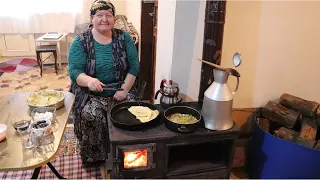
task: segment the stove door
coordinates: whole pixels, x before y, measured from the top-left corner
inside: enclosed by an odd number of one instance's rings
[[[127,145],[117,146],[116,149],[116,156],[114,160],[115,165],[116,169],[117,172],[140,171],[148,170],[156,168],[156,164],[154,161],[154,154],[156,151],[156,144],[154,143],[150,143],[148,144],[143,144]]]

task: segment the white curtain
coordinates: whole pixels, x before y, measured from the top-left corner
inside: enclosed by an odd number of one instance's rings
[[[64,32],[73,33],[76,25],[79,24],[88,22],[90,20],[90,16],[89,12],[92,0],[0,0],[0,33],[36,33],[59,32]]]

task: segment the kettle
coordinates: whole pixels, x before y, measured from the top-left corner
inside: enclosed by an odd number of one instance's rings
[[[212,130],[227,130],[233,127],[234,123],[232,119],[233,96],[238,89],[239,85],[239,81],[240,75],[238,71],[233,68],[224,68],[215,64],[202,60],[201,61],[214,67],[213,71],[214,77],[214,81],[204,93],[204,98],[201,113],[204,120],[205,128]],[[235,90],[231,91],[227,83],[227,81],[230,75],[237,77],[237,84]],[[236,53],[233,58],[234,66],[237,67],[241,64],[242,59],[240,54]]]
[[[169,80],[169,82],[165,79],[161,80],[160,89],[156,92],[155,97],[156,100],[160,92],[162,95],[160,98],[160,105],[164,108],[168,108],[174,105],[179,104],[182,100],[182,98],[179,98],[179,88],[177,83],[172,81],[173,80]]]

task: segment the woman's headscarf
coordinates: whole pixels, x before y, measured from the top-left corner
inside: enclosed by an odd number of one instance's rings
[[[115,8],[113,4],[108,0],[95,0],[92,5],[91,10],[90,8],[90,13],[91,17],[95,15],[98,10],[105,10],[110,11],[113,15],[114,17],[115,15]]]

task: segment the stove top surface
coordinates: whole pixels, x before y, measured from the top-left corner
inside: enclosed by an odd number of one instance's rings
[[[153,127],[139,131],[130,131],[121,129],[114,126],[111,121],[109,117],[108,118],[108,122],[109,136],[111,143],[114,142],[127,142],[139,140],[155,140],[175,138],[184,138],[194,136],[200,136],[215,135],[226,134],[239,131],[239,127],[235,124],[234,125],[231,129],[224,131],[215,131],[209,130],[204,127],[203,122],[201,125],[196,131],[189,133],[180,133],[174,132],[167,128],[165,124],[163,123],[164,119],[163,113],[164,109],[159,106],[161,105],[157,105],[160,109],[160,113],[161,123]],[[201,109],[198,103],[196,102],[189,102],[185,103],[181,103],[181,105],[192,107],[200,111]]]

